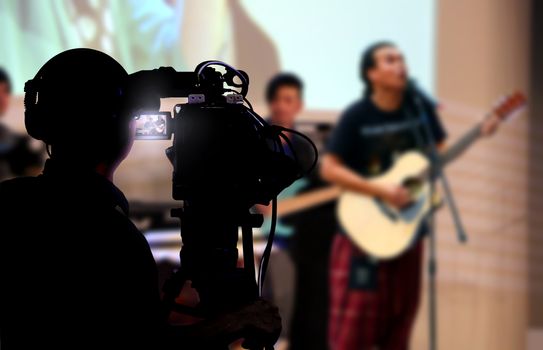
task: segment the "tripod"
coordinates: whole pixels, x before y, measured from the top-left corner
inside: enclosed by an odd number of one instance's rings
[[[183,245],[180,255],[181,266],[165,284],[163,291],[163,317],[167,320],[172,312],[175,312],[204,319],[231,312],[258,299],[258,290],[255,278],[255,272],[252,228],[261,226],[263,219],[261,214],[252,214],[243,206],[234,204],[225,209],[221,214],[210,216],[210,207],[202,202],[185,203],[184,208],[172,210],[172,216],[181,218],[181,234],[183,241]],[[190,307],[176,302],[187,281],[191,281],[194,289],[198,292],[199,302],[196,307]],[[242,230],[243,252],[243,267],[238,267],[238,252],[237,247],[239,226]],[[217,344],[216,349],[228,349],[228,344]]]

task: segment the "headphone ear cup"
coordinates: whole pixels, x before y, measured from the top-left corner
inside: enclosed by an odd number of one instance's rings
[[[26,82],[24,90],[25,92],[24,100],[25,114],[25,126],[29,135],[34,138],[43,141],[47,143],[46,136],[46,129],[44,129],[44,124],[43,120],[44,118],[43,113],[40,112],[41,108],[38,102],[38,90],[33,79]]]

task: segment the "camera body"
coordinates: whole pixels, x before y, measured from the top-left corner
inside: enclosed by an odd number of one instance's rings
[[[254,118],[246,107],[240,104],[210,105],[188,104],[182,107],[173,120],[173,131],[174,139],[173,146],[166,152],[174,167],[173,180],[173,199],[189,201],[204,198],[210,200],[220,198],[233,200],[248,209],[255,204],[268,204],[270,200],[297,178],[296,164],[292,158],[274,151],[263,127],[254,123]]]
[[[249,209],[256,204],[267,204],[283,190],[307,171],[298,161],[295,151],[287,146],[291,144],[281,128],[271,126],[253,111],[245,97],[248,91],[249,77],[243,72],[221,62],[207,61],[197,66],[194,72],[176,72],[172,67],[134,73],[129,77],[126,100],[131,110],[136,110],[136,139],[173,139],[173,145],[166,149],[166,155],[173,166],[172,197],[183,202],[182,208],[172,209],[172,216],[181,218],[181,233],[183,245],[180,255],[181,267],[165,287],[166,310],[178,310],[204,317],[234,309],[258,298],[252,243],[252,228],[262,225],[262,215],[250,213]],[[196,309],[190,310],[175,303],[175,299],[187,280],[199,294],[199,303]],[[176,105],[171,118],[170,112],[159,112],[160,99],[167,97],[187,97],[189,102]],[[242,231],[244,260],[244,266],[239,268],[237,246],[240,226]],[[264,256],[264,272],[271,249],[271,235]],[[224,71],[215,70],[210,65],[220,65]]]
[[[163,67],[157,70],[139,72],[132,75],[128,91],[132,91],[131,97],[140,112],[136,117],[136,139],[150,140],[169,139],[173,136],[173,145],[165,151],[173,166],[173,187],[172,194],[174,199],[186,201],[203,198],[207,200],[233,198],[248,209],[255,204],[267,204],[281,191],[302,175],[302,170],[293,157],[286,154],[277,143],[273,129],[253,111],[245,106],[243,93],[247,92],[247,87],[233,82],[233,74],[227,71],[224,75],[208,66],[199,73],[177,72],[170,68]],[[160,99],[165,97],[188,97],[188,103],[175,105],[173,119],[170,112],[159,112]],[[233,85],[242,89],[238,94],[224,85]]]

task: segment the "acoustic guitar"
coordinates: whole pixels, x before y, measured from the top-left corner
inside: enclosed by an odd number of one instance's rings
[[[349,191],[343,192],[339,198],[337,210],[339,220],[343,228],[352,241],[365,252],[378,259],[389,259],[399,256],[404,252],[416,241],[418,231],[421,225],[437,205],[435,199],[430,198],[430,161],[424,154],[417,151],[409,151],[398,158],[386,173],[370,179],[370,181],[380,184],[394,184],[401,185],[408,189],[412,199],[411,205],[400,209],[392,206],[380,199]],[[520,111],[526,104],[526,97],[522,94],[517,92],[501,98],[489,113],[487,117],[497,117],[501,122]],[[459,156],[481,136],[482,121],[471,129],[450,148],[440,155],[438,166],[443,167]]]

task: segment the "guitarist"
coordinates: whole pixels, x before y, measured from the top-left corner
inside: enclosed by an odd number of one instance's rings
[[[393,164],[395,157],[410,150],[428,151],[429,143],[425,136],[420,116],[414,115],[410,99],[407,97],[408,71],[402,52],[391,42],[378,42],[366,49],[361,59],[360,74],[366,89],[362,98],[350,106],[342,115],[328,145],[328,153],[322,158],[321,175],[325,180],[349,190],[380,198],[398,208],[408,205],[412,199],[406,189],[397,185],[384,186],[369,182],[366,178],[381,174]],[[332,350],[359,350],[363,349],[402,350],[408,349],[410,334],[419,303],[421,277],[422,247],[420,240],[408,251],[396,259],[377,262],[356,247],[341,230],[334,238],[330,260],[330,275],[329,342]],[[446,134],[436,112],[436,106],[427,98],[421,96],[423,106],[433,137],[441,150]],[[482,126],[481,131],[484,135],[493,133],[498,124],[495,118],[489,118]],[[423,235],[427,229],[423,226],[418,234]]]

